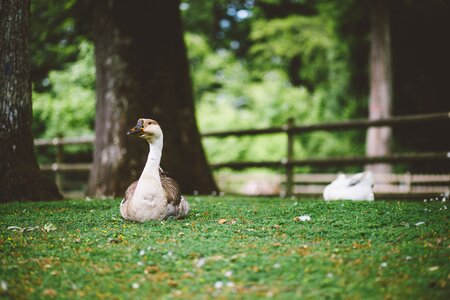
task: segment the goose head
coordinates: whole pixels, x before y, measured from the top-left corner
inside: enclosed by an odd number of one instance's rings
[[[163,134],[160,126],[157,121],[156,121],[152,119],[148,119],[140,118],[137,122],[136,126],[130,129],[127,133],[127,135],[134,135],[138,136],[138,137],[146,140],[150,143],[151,143],[157,140],[163,136]]]

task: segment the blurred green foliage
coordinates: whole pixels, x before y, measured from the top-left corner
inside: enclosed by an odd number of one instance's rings
[[[202,131],[256,128],[285,125],[288,118],[294,118],[296,124],[312,123],[358,117],[357,111],[360,106],[366,107],[365,99],[358,99],[348,90],[350,79],[349,51],[345,43],[338,39],[336,20],[330,17],[329,7],[325,7],[312,16],[290,16],[272,19],[261,18],[252,20],[250,34],[247,38],[250,42],[247,55],[243,58],[231,47],[214,49],[214,44],[209,42],[209,36],[199,31],[185,34],[191,63],[197,102],[197,120]],[[232,137],[223,139],[207,138],[204,143],[210,161],[276,160],[284,158],[286,153],[286,135],[266,135],[268,136],[236,138]],[[298,158],[348,154],[360,154],[364,152],[364,132],[340,134],[334,134],[319,132],[297,138],[295,145],[295,153]],[[293,61],[301,61],[297,68],[292,68]],[[238,7],[232,11],[239,11]]]
[[[31,27],[30,50],[32,57],[32,64],[31,77],[35,91],[48,91],[49,83],[47,76],[49,71],[54,70],[60,70],[64,68],[66,63],[76,60],[78,56],[79,44],[85,38],[80,33],[79,26],[77,26],[78,4],[78,0],[47,0],[43,1],[31,1]]]
[[[266,19],[259,13],[260,18],[253,18],[254,1],[218,1],[201,6],[188,2],[181,6],[187,23],[185,38],[191,63],[197,109],[197,118],[201,131],[257,128],[284,125],[288,118],[294,118],[296,124],[312,123],[326,120],[347,119],[353,117],[357,104],[347,91],[349,73],[347,61],[348,52],[345,44],[339,42],[332,18],[323,10],[312,16],[288,16],[284,18]],[[65,64],[62,70],[50,71],[46,80],[48,86],[45,92],[34,91],[33,97],[34,119],[34,132],[36,137],[77,136],[93,134],[95,113],[95,76],[92,44],[84,41],[73,52],[78,54],[76,61]],[[286,150],[286,137],[282,135],[218,139],[210,138],[203,140],[207,154],[211,162],[254,160],[276,160],[284,158]],[[355,134],[337,136],[325,133],[313,133],[304,138],[299,137],[296,141],[296,156],[301,157],[363,152],[363,146],[350,143]],[[201,24],[214,23],[217,16],[223,16],[215,34],[202,29]],[[199,12],[197,21],[186,17],[195,13],[194,8]],[[301,67],[290,69],[293,61],[301,61]],[[222,13],[215,16],[205,13],[211,9]],[[226,42],[213,42],[219,34]],[[67,1],[66,10],[72,9],[73,1]],[[42,52],[35,53],[39,62]],[[244,43],[247,49],[237,51]],[[70,18],[61,24],[72,22]],[[52,23],[46,20],[45,25]]]
[[[67,64],[63,70],[51,71],[48,75],[50,86],[49,91],[40,93],[35,91],[33,94],[33,129],[36,137],[55,137],[60,135],[69,136],[76,136],[89,135],[93,133],[95,116],[95,69],[92,43],[82,42],[79,47],[79,54],[78,59],[74,62]]]
[[[348,0],[336,1],[282,0],[223,0],[203,1],[183,0],[180,5],[185,27],[185,38],[192,70],[198,124],[202,132],[235,129],[259,128],[285,125],[288,118],[294,118],[296,125],[367,117],[369,26],[368,19],[369,6],[365,1]],[[47,1],[32,2],[32,33],[31,50],[35,75],[33,98],[34,120],[34,133],[36,137],[53,137],[59,134],[74,136],[93,134],[95,114],[95,76],[92,43],[86,42],[88,34],[79,28],[78,24],[89,24],[89,18],[79,13],[82,0]],[[210,162],[283,159],[286,151],[286,138],[283,134],[266,136],[222,139],[211,138],[203,139]],[[329,133],[324,132],[310,133],[297,137],[295,144],[295,154],[297,158],[364,154],[365,132],[361,132]],[[405,1],[394,5],[395,12],[404,16],[420,11],[422,3]],[[434,98],[429,101],[415,102],[395,110],[399,112],[419,113],[427,110],[413,111],[414,106],[422,109],[425,104],[439,103]],[[406,17],[394,19],[394,37],[407,22]],[[446,11],[436,4],[427,4],[430,12]],[[394,90],[407,85],[396,77]],[[395,99],[396,103],[403,101],[400,93]],[[401,62],[403,57],[398,57],[393,63]],[[396,76],[403,74],[394,68]],[[402,46],[393,42],[394,48]]]

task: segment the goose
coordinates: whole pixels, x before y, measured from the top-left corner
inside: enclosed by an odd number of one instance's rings
[[[339,174],[337,178],[324,188],[323,193],[323,197],[325,201],[336,200],[363,200],[372,201],[374,200],[374,196],[372,188],[374,183],[372,173],[369,171],[347,176],[343,174]]]
[[[163,133],[161,128],[157,121],[150,119],[144,119],[142,118],[137,121],[137,125],[128,131],[126,135],[135,135],[147,141],[150,148],[148,158],[143,171],[139,179],[131,184],[125,192],[125,196],[120,205],[120,211],[123,218],[129,220],[139,222],[145,222],[151,220],[155,220],[160,221],[172,216],[176,218],[183,218],[188,214],[190,207],[186,199],[180,193],[179,185],[163,171],[160,166],[163,146]]]

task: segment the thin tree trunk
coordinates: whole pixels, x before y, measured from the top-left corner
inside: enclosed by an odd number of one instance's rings
[[[29,1],[23,0],[5,0],[0,2],[0,64],[1,68],[0,77],[0,202],[23,200],[53,200],[62,198],[54,182],[47,178],[40,172],[33,149],[33,139],[31,130],[32,116],[31,88],[30,77],[30,63],[28,53],[29,19]]]
[[[372,2],[371,12],[372,18],[371,22],[372,28],[371,43],[370,66],[370,85],[369,108],[369,118],[374,119],[387,118],[391,116],[392,106],[392,84],[391,53],[389,11],[389,5],[388,0],[377,0]],[[382,127],[368,129],[366,145],[366,154],[369,156],[377,156],[386,155],[391,152],[391,142],[392,132],[389,127]],[[367,166],[368,169],[378,173],[391,173],[391,166],[387,164],[378,164],[376,165]]]
[[[96,49],[97,94],[96,137],[94,155],[94,164],[88,187],[88,194],[94,196],[102,195],[121,196],[131,182],[137,179],[143,168],[148,152],[148,145],[143,141],[126,135],[127,130],[136,124],[137,118],[151,118],[159,121],[164,133],[164,144],[162,166],[178,182],[185,193],[209,193],[217,189],[205,157],[195,119],[192,87],[189,75],[186,51],[182,35],[181,20],[177,1],[161,1],[157,2],[144,0],[129,1],[109,0],[101,0],[93,2],[94,22],[94,41]]]

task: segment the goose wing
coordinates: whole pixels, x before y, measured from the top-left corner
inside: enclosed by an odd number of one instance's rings
[[[366,173],[359,173],[349,177],[349,187],[354,186],[359,184],[363,181],[365,174]]]
[[[166,172],[164,172],[160,167],[160,175],[161,183],[167,199],[168,203],[169,203],[176,206],[180,204],[182,196],[181,195],[180,189],[178,184],[174,179],[170,178]]]
[[[134,196],[135,191],[138,183],[138,181],[134,181],[136,182],[131,183],[129,187],[127,189],[125,193],[125,195],[124,199],[123,199],[121,204],[123,204]]]

